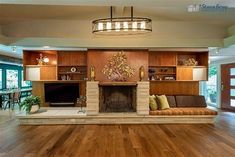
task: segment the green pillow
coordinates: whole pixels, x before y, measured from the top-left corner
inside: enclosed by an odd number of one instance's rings
[[[157,104],[155,95],[151,95],[150,97],[149,95],[149,106],[151,110],[157,110]]]
[[[156,99],[160,110],[169,109],[170,107],[166,96],[165,95],[157,96],[156,94]]]

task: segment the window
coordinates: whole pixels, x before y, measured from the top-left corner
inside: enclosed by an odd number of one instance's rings
[[[230,75],[233,75],[231,76],[235,75],[235,68],[231,68],[230,71]]]
[[[209,76],[208,81],[204,84],[203,85],[202,89],[203,91],[202,92],[206,99],[208,105],[215,106],[217,106],[217,67],[215,66],[210,66],[209,69]]]
[[[4,88],[3,87],[2,76],[2,69],[0,69],[0,89]]]
[[[6,70],[6,79],[7,77],[6,85],[7,89],[18,88],[19,87],[18,82],[18,70],[8,70],[10,69]]]
[[[21,74],[21,78],[22,78],[21,82],[21,86],[24,87],[30,87],[31,86],[31,82],[29,81],[24,81],[24,72],[22,70]]]

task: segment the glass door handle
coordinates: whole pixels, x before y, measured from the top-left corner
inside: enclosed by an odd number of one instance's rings
[[[225,90],[224,89],[224,85],[221,81],[221,91]]]

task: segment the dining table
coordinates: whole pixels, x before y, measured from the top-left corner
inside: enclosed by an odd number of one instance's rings
[[[32,90],[32,88],[23,88],[21,89],[6,89],[0,90],[0,108],[4,107],[1,105],[3,105],[4,97],[8,97],[9,98],[11,94],[12,94],[17,91],[20,91],[22,93],[27,93],[23,95],[28,96],[31,94]]]

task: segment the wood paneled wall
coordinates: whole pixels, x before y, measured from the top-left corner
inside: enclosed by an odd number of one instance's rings
[[[58,51],[58,65],[68,65],[75,66],[73,65],[80,66],[86,66],[87,64],[87,58],[86,54],[87,55],[86,51]]]
[[[155,81],[150,83],[150,92],[151,96],[152,94],[163,95],[161,94],[170,95],[199,95],[199,82],[197,81]]]
[[[102,70],[105,65],[112,56],[113,55],[121,51],[122,50],[88,50],[87,58],[88,68],[88,77],[90,72],[90,67],[93,66],[95,67],[96,77],[95,79],[101,81],[107,82],[111,81],[102,73]],[[145,79],[143,80],[147,80],[148,78],[148,51],[146,50],[126,50],[122,51],[126,54],[128,63],[131,67],[135,68],[135,73],[133,77],[127,79],[129,80],[126,81],[138,81],[139,79],[139,68],[142,66],[144,66],[145,72]]]
[[[149,66],[176,66],[177,64],[177,52],[158,52],[150,51],[149,54]]]
[[[43,54],[43,57],[45,57],[49,58],[49,63],[47,64],[52,65],[56,65],[57,63],[57,51],[52,50],[44,51],[28,51],[24,50],[23,57],[23,65],[37,65],[38,63],[36,59],[37,58],[39,58],[41,53]]]

